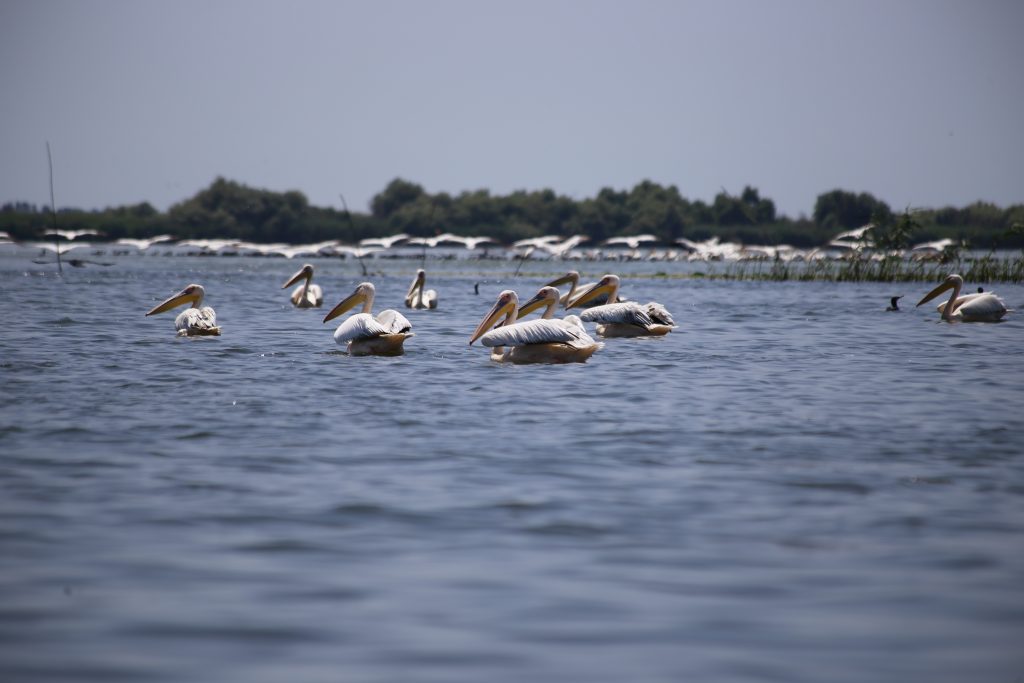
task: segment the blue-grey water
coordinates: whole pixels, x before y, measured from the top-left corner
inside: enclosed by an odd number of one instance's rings
[[[337,350],[321,310],[295,310],[279,286],[300,264],[282,259],[121,257],[110,267],[55,269],[10,256],[0,259],[0,675],[3,681],[620,681],[959,682],[1013,683],[1024,678],[1024,315],[1012,312],[1002,324],[941,324],[933,307],[912,308],[930,285],[743,282],[630,277],[676,266],[582,264],[590,279],[618,268],[630,297],[666,303],[681,327],[661,340],[613,339],[585,365],[502,367],[467,337],[501,288],[516,288],[524,299],[563,265],[539,264],[513,280],[506,264],[427,262],[428,286],[440,291],[439,310],[407,312],[416,332],[402,358],[351,358]],[[221,338],[177,339],[171,314],[143,317],[146,310],[192,281],[204,285],[224,331]],[[379,308],[399,307],[417,261],[374,262]],[[330,307],[361,281],[357,264],[314,260]],[[1013,309],[1024,310],[1024,286],[993,285]],[[903,312],[884,312],[892,294],[905,294]]]

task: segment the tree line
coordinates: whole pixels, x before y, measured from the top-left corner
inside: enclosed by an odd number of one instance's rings
[[[1003,208],[981,201],[962,208],[902,209],[896,211],[870,194],[835,189],[818,196],[811,217],[790,218],[777,212],[774,202],[749,185],[736,195],[723,190],[709,203],[684,197],[675,185],[664,186],[645,179],[629,190],[602,189],[594,197],[576,200],[547,189],[493,195],[485,189],[453,193],[427,193],[421,185],[398,177],[372,198],[369,213],[353,213],[328,207],[311,206],[303,192],[259,189],[219,177],[194,196],[160,212],[147,202],[98,210],[60,209],[57,220],[60,229],[97,231],[109,239],[171,234],[179,238],[227,238],[260,243],[280,242],[298,244],[335,240],[353,244],[362,239],[404,232],[414,236],[431,236],[444,232],[468,236],[485,235],[504,243],[542,235],[586,235],[594,245],[611,236],[652,234],[668,245],[681,237],[697,241],[712,237],[749,244],[787,244],[802,248],[824,245],[839,232],[874,221],[890,247],[944,238],[962,241],[972,248],[1024,248],[1024,203]],[[0,206],[0,228],[16,239],[39,239],[53,226],[49,209],[18,201]]]

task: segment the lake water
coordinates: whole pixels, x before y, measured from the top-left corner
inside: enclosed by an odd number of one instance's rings
[[[556,681],[1015,682],[1024,680],[1024,313],[1011,313],[1002,324],[941,324],[933,307],[912,308],[931,285],[779,283],[635,278],[675,264],[581,264],[589,281],[613,269],[630,297],[666,303],[681,327],[664,339],[613,339],[585,365],[502,367],[467,338],[500,289],[515,288],[525,300],[562,264],[531,264],[514,280],[503,263],[427,261],[428,286],[440,291],[439,310],[407,312],[416,333],[400,358],[351,358],[337,350],[322,314],[363,280],[356,264],[316,260],[325,309],[293,310],[280,286],[300,264],[277,259],[119,257],[113,267],[66,268],[64,278],[24,257],[0,257],[0,454],[0,678],[6,681]],[[171,314],[143,317],[152,306],[192,281],[203,284],[224,332],[221,338],[177,339]],[[418,261],[380,261],[376,309],[398,307]],[[996,285],[1009,307],[1024,311],[1024,286]],[[883,311],[892,294],[906,294],[901,313]]]

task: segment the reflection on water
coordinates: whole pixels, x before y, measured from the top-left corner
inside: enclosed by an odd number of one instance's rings
[[[1024,347],[1019,313],[998,325],[942,325],[932,307],[885,313],[890,295],[914,299],[927,288],[914,285],[714,282],[630,277],[655,267],[636,263],[620,270],[633,298],[665,302],[681,327],[664,339],[614,339],[585,366],[501,367],[466,341],[499,290],[510,287],[527,297],[561,265],[513,279],[493,264],[426,264],[440,309],[407,312],[416,333],[399,358],[351,358],[336,350],[321,310],[294,310],[279,287],[296,265],[282,260],[125,258],[112,268],[70,270],[63,281],[24,260],[0,259],[4,332],[0,339],[0,672],[5,680],[479,680],[1013,681],[1024,672],[1018,641],[1024,618],[1024,486],[1020,408]],[[225,334],[219,339],[176,339],[171,316],[142,317],[154,304],[193,280],[203,284]],[[379,263],[377,308],[398,307],[418,262]],[[361,281],[357,265],[323,261],[316,272],[330,307]],[[1024,287],[994,286],[1012,308],[1024,309]]]

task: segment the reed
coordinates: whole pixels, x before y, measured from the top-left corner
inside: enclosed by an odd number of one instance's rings
[[[719,273],[713,266],[706,272],[695,273],[692,277],[731,280],[858,282],[930,282],[939,280],[952,272],[960,273],[966,281],[984,283],[1024,283],[1024,252],[1014,257],[1002,257],[991,254],[978,258],[963,258],[960,253],[951,253],[932,260],[914,260],[891,254],[878,259],[860,253],[843,260],[816,260],[800,262],[775,260],[729,262]]]

